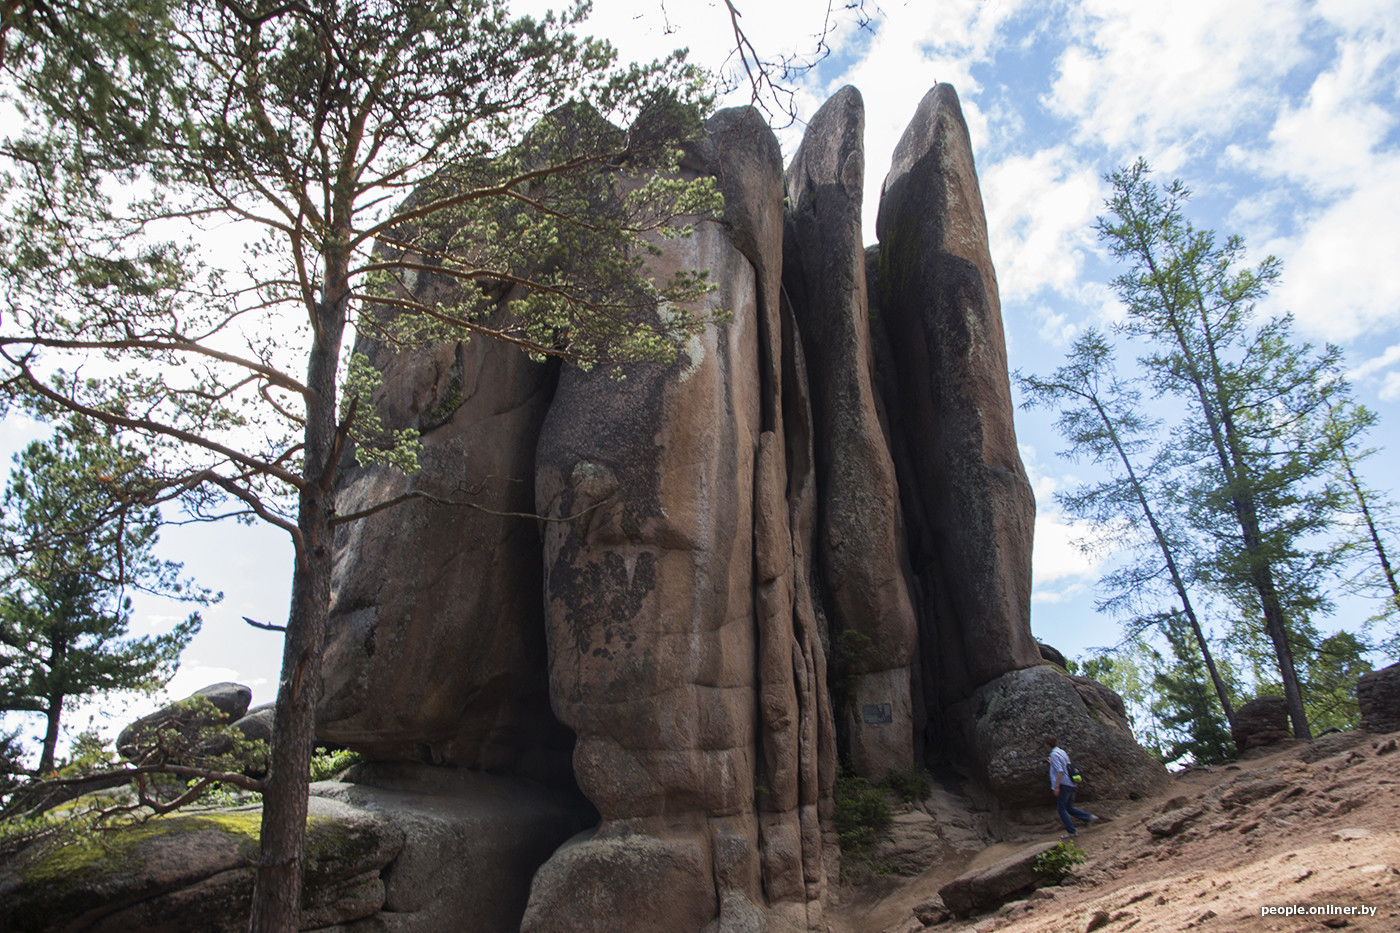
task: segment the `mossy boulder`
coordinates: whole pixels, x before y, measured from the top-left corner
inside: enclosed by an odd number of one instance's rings
[[[53,931],[183,930],[238,931],[246,928],[258,852],[260,812],[252,809],[182,813],[39,842],[0,864],[0,929],[21,933]],[[377,912],[385,900],[379,872],[402,848],[403,834],[379,818],[332,801],[315,800],[309,820],[303,903],[304,929],[357,919]]]

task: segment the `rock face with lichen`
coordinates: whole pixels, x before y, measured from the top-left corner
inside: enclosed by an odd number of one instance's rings
[[[345,524],[339,533],[320,739],[353,747],[380,766],[491,773],[494,781],[541,784],[558,800],[578,800],[592,825],[562,844],[545,834],[522,850],[542,852],[517,928],[528,931],[821,930],[840,856],[832,820],[837,759],[869,778],[930,761],[960,768],[993,800],[1042,799],[1040,731],[1092,736],[1095,757],[1134,765],[1101,775],[1096,793],[1115,796],[1157,777],[1104,695],[1043,662],[1029,626],[1032,495],[1017,452],[997,290],[968,133],[951,86],[938,86],[926,96],[898,148],[881,198],[878,248],[864,249],[861,225],[863,102],[854,88],[843,89],[817,113],[785,174],[777,139],[752,109],[721,111],[684,161],[684,171],[714,176],[725,194],[725,212],[648,261],[656,274],[703,268],[718,287],[706,300],[729,316],[690,341],[674,366],[632,365],[623,379],[529,362],[512,348],[479,341],[405,353],[367,342],[360,347],[385,377],[376,401],[388,426],[421,431],[424,470],[409,480],[381,468],[352,468],[336,497],[342,515],[415,491],[414,502]],[[1011,725],[1005,712],[1053,698],[1054,721]],[[438,504],[465,489],[478,509]]]
[[[878,406],[861,226],[864,111],[860,92],[847,86],[827,102],[813,118],[788,171],[788,210],[783,274],[808,366],[814,434],[813,466],[819,503],[814,558],[823,589],[829,628],[848,657],[862,652],[867,659],[850,672],[840,716],[852,766],[866,775],[910,768],[916,761],[914,682],[910,674],[918,643],[899,501],[899,484]]]
[[[912,575],[921,596],[919,617],[926,702],[938,711],[1001,674],[1035,665],[1041,660],[1029,627],[1034,499],[1017,448],[996,277],[988,247],[985,218],[967,129],[953,87],[939,84],[926,95],[898,145],[883,189],[877,224],[878,237],[876,301],[885,357],[882,385],[908,525]]]

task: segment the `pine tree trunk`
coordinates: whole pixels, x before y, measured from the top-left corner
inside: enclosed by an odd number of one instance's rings
[[[1311,739],[1311,732],[1304,705],[1301,690],[1282,612],[1271,576],[1265,567],[1255,572],[1255,584],[1263,603],[1266,631],[1270,639],[1279,662],[1285,696],[1295,738]]]
[[[255,933],[294,933],[298,930],[310,764],[315,738],[315,710],[321,694],[320,664],[329,599],[330,550],[324,510],[304,505],[301,526],[306,545],[293,578],[292,606],[289,616],[263,807],[259,862],[249,929]],[[318,536],[307,519],[321,514],[323,528]]]
[[[1389,587],[1396,608],[1400,608],[1400,583],[1392,566],[1367,502],[1365,494],[1353,468],[1351,460],[1343,450],[1342,459],[1351,488],[1356,497],[1370,537],[1385,579]]]
[[[46,711],[47,725],[38,770],[39,775],[45,775],[54,770],[56,754],[56,746],[59,735],[59,730],[63,700],[63,694],[56,694],[47,698],[48,705]]]
[[[64,689],[54,689],[46,698],[47,706],[45,712],[47,723],[39,765],[39,774],[44,775],[55,769],[56,749],[65,693]],[[50,687],[56,687],[61,683],[67,666],[67,653],[68,641],[66,636],[55,635],[47,664],[50,677]]]
[[[1152,531],[1163,557],[1202,656],[1227,722],[1233,732],[1234,715],[1227,688],[1216,666],[1206,638],[1194,610],[1183,578],[1179,570],[1171,544],[1159,523],[1144,486],[1140,480],[1130,458],[1119,437],[1117,429],[1105,408],[1094,398],[1093,403],[1123,464],[1135,495]]]
[[[299,925],[310,764],[315,742],[316,710],[323,689],[321,664],[329,606],[332,559],[333,490],[338,458],[336,414],[337,403],[336,378],[349,291],[346,271],[348,256],[333,251],[326,257],[326,297],[315,308],[313,346],[309,360],[304,486],[300,491],[295,571],[263,806],[259,861],[249,925],[250,933],[296,933]]]

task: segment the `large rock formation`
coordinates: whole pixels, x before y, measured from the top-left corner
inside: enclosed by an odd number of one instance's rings
[[[247,810],[178,814],[138,823],[117,822],[94,832],[42,839],[0,864],[0,929],[22,933],[50,933],[54,931],[161,931],[194,930],[233,933],[248,929],[248,909],[257,866],[259,813]],[[313,796],[308,821],[302,912],[302,929],[324,928],[374,916],[385,905],[385,885],[380,873],[404,847],[404,833],[375,814]]]
[[[837,755],[867,778],[938,758],[1005,803],[1044,798],[1042,769],[1007,765],[1008,757],[1038,758],[1041,731],[1093,737],[1077,757],[1135,763],[1120,776],[1098,769],[1104,796],[1155,777],[1125,730],[1099,716],[1104,697],[1042,662],[1028,623],[1033,502],[1016,447],[996,285],[968,135],[952,88],[940,85],[925,98],[899,147],[881,199],[878,248],[867,257],[860,229],[863,107],[855,89],[843,89],[815,116],[785,178],[777,140],[752,109],[718,113],[683,170],[715,176],[725,195],[724,213],[650,261],[655,273],[704,268],[719,288],[705,300],[731,315],[689,342],[676,366],[632,365],[623,379],[530,363],[513,349],[480,341],[398,353],[367,339],[359,346],[385,377],[377,402],[387,426],[421,431],[424,471],[409,480],[381,468],[350,469],[336,505],[346,515],[409,492],[475,496],[476,510],[422,500],[345,525],[339,533],[320,736],[380,762],[490,772],[507,787],[543,781],[557,800],[586,799],[596,824],[562,844],[549,839],[539,858],[522,917],[493,921],[490,929],[648,931],[819,930],[840,856],[831,824]],[[1056,697],[1025,729],[985,728],[984,700],[1015,694],[1024,710]],[[439,930],[430,911],[394,929]],[[509,824],[482,822],[478,852]],[[448,287],[425,277],[416,290]]]
[[[849,667],[840,712],[849,759],[860,773],[882,774],[893,768],[907,769],[916,762],[911,667],[917,646],[916,622],[910,598],[899,510],[899,485],[877,408],[861,228],[864,112],[859,92],[848,86],[837,93],[813,118],[788,171],[788,218],[783,281],[793,307],[810,373],[814,430],[821,441],[814,450],[819,506],[816,557],[823,587],[830,632]],[[853,656],[868,647],[866,663],[849,664]]]
[[[1288,742],[1291,738],[1286,699],[1278,696],[1263,696],[1250,700],[1237,708],[1232,729],[1232,739],[1241,754],[1257,749],[1266,749],[1279,744]]]
[[[972,690],[1005,673],[1039,664],[1041,658],[1029,626],[1034,499],[1017,448],[999,300],[969,135],[953,87],[940,84],[927,93],[896,148],[878,213],[878,318],[887,360],[883,388],[909,533],[913,577],[920,596],[920,639],[923,651],[926,699],[933,711],[967,697]]]
[[[534,447],[555,386],[551,369],[483,339],[399,353],[366,338],[355,348],[383,372],[383,388],[376,400],[386,423],[421,431],[420,472],[410,478],[385,466],[350,466],[337,493],[337,509],[347,515],[412,491],[423,495],[362,521],[347,523],[338,532],[333,584],[332,629],[325,660],[326,687],[317,730],[323,741],[353,746],[370,757],[516,773],[547,780],[566,770],[571,738],[549,711],[539,534],[527,515],[534,513]],[[423,277],[419,290],[449,287]],[[439,504],[468,497],[472,507]]]
[[[966,753],[971,769],[982,777],[973,791],[991,805],[1034,806],[1052,802],[1043,736],[1055,735],[1085,776],[1081,793],[1085,799],[1121,798],[1158,792],[1169,780],[1163,767],[1134,742],[1122,700],[1110,690],[1090,680],[1065,675],[1047,664],[1008,673],[978,688],[967,700],[949,706],[942,714],[947,740]]]
[[[830,758],[830,737],[822,739],[820,650],[811,616],[794,605],[803,544],[793,538],[804,508],[786,498],[794,483],[784,445],[784,328],[778,299],[782,230],[781,164],[775,138],[752,110],[720,114],[710,125],[713,144],[695,153],[691,164],[720,178],[727,200],[725,223],[703,222],[683,248],[669,250],[652,266],[663,278],[679,267],[708,269],[720,288],[707,300],[733,313],[733,324],[712,328],[691,342],[676,367],[638,366],[619,384],[603,373],[563,372],[537,448],[536,501],[549,522],[544,535],[545,603],[551,650],[551,695],[556,713],[577,735],[574,775],[603,818],[594,838],[577,842],[542,868],[524,930],[615,930],[618,915],[580,902],[572,879],[607,877],[623,891],[654,891],[645,909],[698,928],[722,909],[764,902],[795,918],[801,929],[817,922],[824,874],[818,813],[820,758]],[[653,923],[637,916],[638,930]]]

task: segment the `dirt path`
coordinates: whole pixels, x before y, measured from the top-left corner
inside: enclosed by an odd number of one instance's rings
[[[833,933],[917,933],[926,929],[947,933],[1094,933],[1162,933],[1196,929],[1205,933],[1298,933],[1339,929],[1381,933],[1400,933],[1400,735],[1378,736],[1350,733],[1292,745],[1261,758],[1177,774],[1168,793],[1137,802],[1085,802],[1085,808],[1110,818],[1078,836],[1088,858],[1065,886],[1043,889],[996,912],[927,926],[915,916],[916,908],[935,899],[939,887],[964,871],[990,863],[1031,842],[1054,839],[1059,831],[1052,804],[1041,814],[1004,814],[985,830],[993,843],[975,854],[953,851],[913,877],[885,878],[841,889],[841,902],[828,913]],[[936,821],[956,815],[946,795],[923,805]]]

